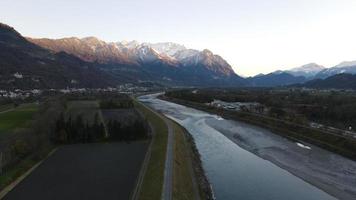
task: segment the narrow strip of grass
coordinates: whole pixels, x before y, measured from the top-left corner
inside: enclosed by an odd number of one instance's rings
[[[168,129],[164,121],[155,113],[137,101],[133,101],[135,106],[145,117],[150,123],[153,127],[154,131],[150,159],[148,163],[146,173],[144,176],[144,178],[139,196],[139,200],[157,200],[161,199],[162,189],[163,187],[164,173],[166,154],[168,134]]]
[[[193,180],[194,176],[194,172],[192,166],[192,157],[190,149],[190,145],[188,145],[184,135],[185,134],[182,129],[177,123],[171,122],[173,126],[174,136],[175,140],[174,141],[174,156],[173,187],[173,199],[180,200],[187,200],[196,199],[199,194],[198,191],[195,191],[197,185],[194,185]]]
[[[0,175],[0,191],[13,182],[25,173],[35,165],[48,156],[50,152],[54,149],[55,146],[49,145],[50,146],[43,147],[43,149],[34,155],[29,156],[18,162],[15,166],[10,169],[7,170]]]
[[[0,112],[1,112],[14,108],[14,104],[2,104],[4,105],[0,105]]]
[[[32,159],[26,159],[17,164],[17,166],[7,171],[0,176],[0,190],[4,189],[5,187],[14,181],[20,176],[28,170],[34,165],[36,164],[36,161]]]

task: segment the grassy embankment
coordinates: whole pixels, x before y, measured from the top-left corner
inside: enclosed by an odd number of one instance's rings
[[[201,164],[200,156],[195,146],[194,140],[186,130],[178,124],[172,121],[173,129],[175,134],[174,153],[174,165],[173,194],[173,199],[183,200],[198,199],[212,199],[209,182],[206,178],[203,170]]]
[[[164,174],[164,164],[166,155],[167,141],[167,133],[168,131],[164,121],[155,113],[141,104],[142,103],[135,102],[135,106],[141,111],[150,122],[154,128],[155,134],[153,140],[151,156],[141,189],[140,199],[160,199],[161,197]],[[173,199],[184,200],[196,199],[196,196],[204,197],[205,194],[198,188],[196,181],[196,176],[193,167],[193,156],[192,145],[186,140],[184,129],[174,122],[169,120],[173,128],[174,136],[174,154],[173,177]],[[194,191],[196,187],[197,191]]]
[[[187,142],[184,137],[184,133],[180,126],[175,123],[171,122],[173,127],[174,135],[174,156],[173,175],[174,179],[173,180],[173,199],[184,200],[195,199],[193,180],[194,176],[191,161],[191,156]]]
[[[237,120],[252,124],[269,129],[275,133],[292,140],[295,141],[307,142],[328,150],[339,154],[354,160],[356,160],[356,140],[333,134],[330,134],[321,130],[313,128],[310,128],[293,123],[287,122],[282,120],[255,114],[246,112],[230,111],[213,108],[201,103],[189,101],[168,97],[160,97],[166,100],[191,107],[208,112],[220,115],[226,118]]]
[[[149,121],[152,126],[154,132],[152,140],[152,144],[151,148],[150,157],[144,177],[139,195],[139,199],[144,200],[157,200],[161,199],[164,176],[165,161],[166,155],[168,130],[166,125],[164,121],[155,113],[137,101],[133,101],[135,106],[145,117]]]

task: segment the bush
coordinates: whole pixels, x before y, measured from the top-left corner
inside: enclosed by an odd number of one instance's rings
[[[13,149],[16,155],[17,155],[21,158],[22,158],[29,154],[31,149],[30,144],[29,146],[28,142],[23,139],[17,139],[14,145],[13,144]]]

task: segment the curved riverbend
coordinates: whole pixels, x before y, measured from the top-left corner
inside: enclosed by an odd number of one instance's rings
[[[239,199],[250,200],[262,199],[267,200],[298,200],[302,199],[309,200],[330,200],[336,198],[318,188],[329,189],[334,195],[339,194],[339,190],[333,191],[332,187],[327,188],[328,184],[324,185],[320,184],[316,187],[303,180],[311,181],[313,177],[308,177],[307,174],[302,174],[303,170],[312,168],[316,165],[326,163],[313,163],[309,161],[306,165],[303,160],[297,159],[305,159],[302,155],[313,158],[314,154],[323,158],[331,153],[312,146],[309,150],[306,145],[296,144],[279,136],[275,135],[264,129],[238,122],[224,119],[218,116],[173,103],[157,99],[157,94],[151,95],[141,96],[139,100],[177,122],[188,130],[194,139],[202,160],[204,170],[212,185],[216,199],[231,200]],[[353,162],[334,154],[330,155],[335,159],[344,159],[348,161],[348,168],[351,173],[356,172],[356,164]],[[288,167],[290,162],[294,162],[300,171]],[[353,196],[341,194],[342,199],[348,199]],[[325,169],[323,167],[315,169],[321,171]],[[351,178],[344,181],[353,181],[352,173]],[[329,177],[334,177],[333,173]],[[294,172],[292,175],[289,171]]]

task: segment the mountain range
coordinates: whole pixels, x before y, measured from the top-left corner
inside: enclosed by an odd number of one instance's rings
[[[300,87],[312,88],[321,89],[351,89],[356,90],[356,75],[354,74],[348,74],[340,73],[342,74],[337,74],[324,79],[315,79],[307,82],[303,84],[297,85],[295,86]]]
[[[267,74],[260,74],[253,77],[247,78],[249,86],[260,87],[265,87],[284,86],[288,85],[305,83],[312,80],[324,79],[340,74],[356,74],[356,61],[346,61],[348,62],[343,62],[335,66],[330,68],[326,68],[322,66],[315,63],[310,63],[305,65],[288,70],[278,70],[274,72]]]
[[[316,64],[317,63],[311,63],[304,65],[300,67],[293,68],[289,70],[286,70],[286,73],[288,73],[294,76],[302,76],[308,79],[312,78],[317,74],[322,71],[326,69],[324,66]]]
[[[135,41],[127,42],[112,42],[108,43],[93,37],[82,38],[82,39],[72,37],[60,39],[42,39],[26,38],[31,42],[37,45],[50,50],[54,53],[65,52],[75,56],[87,62],[98,63],[103,71],[106,71],[118,76],[123,76],[132,81],[153,81],[168,85],[216,86],[234,86],[244,84],[244,79],[235,74],[231,66],[221,57],[206,49],[202,51],[187,48],[181,45],[172,43],[139,43]]]
[[[237,75],[229,64],[221,56],[217,55],[206,49],[201,51],[187,48],[182,45],[168,42],[164,43],[140,43],[136,41],[106,42],[94,37],[79,38],[73,37],[59,39],[35,38],[24,37],[13,28],[0,22],[0,89],[9,89],[85,87],[107,87],[125,83],[142,83],[146,82],[169,86],[224,87],[237,87],[241,86],[258,87],[272,87],[308,83],[320,79],[326,79],[335,75],[347,73],[356,75],[356,61],[350,62],[343,62],[334,67],[326,68],[315,63],[308,64],[288,70],[280,70],[267,74],[260,74],[253,77],[243,78]]]

